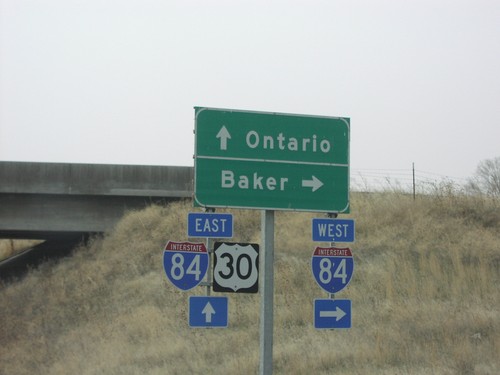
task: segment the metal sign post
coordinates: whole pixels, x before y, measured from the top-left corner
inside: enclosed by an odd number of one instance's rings
[[[199,207],[249,208],[261,210],[261,224],[260,277],[261,306],[260,311],[260,375],[272,375],[273,369],[274,258],[274,210],[327,212],[337,214],[350,212],[349,193],[349,170],[350,118],[301,115],[199,107],[195,107],[194,206]],[[319,248],[313,269],[318,275],[320,285],[325,284],[328,293],[334,293],[346,285],[352,274],[352,255],[349,249]],[[321,242],[329,239],[354,241],[349,229],[354,225],[339,221],[313,224],[319,233],[314,237]],[[214,268],[212,277],[217,273],[223,279],[229,279],[235,270],[239,279],[252,276],[251,252],[237,258],[246,262],[234,265],[226,260],[237,259],[227,250],[225,257],[224,270]],[[214,233],[226,226],[227,221],[197,218],[193,225],[194,232]],[[326,306],[321,305],[318,314],[325,319],[340,319],[341,312],[330,312],[330,304]],[[237,283],[227,284],[218,282],[222,287],[231,289],[236,292],[241,286]],[[236,269],[239,264],[248,266],[243,274]],[[208,320],[211,311],[207,309],[204,320]],[[213,257],[215,267],[217,258],[214,252]],[[339,266],[333,261],[340,260]]]
[[[206,277],[206,295],[209,296],[211,295],[211,291],[212,281],[211,283],[212,277],[212,266],[213,248],[213,244],[214,240],[211,238],[209,238],[207,236],[206,240],[209,258],[208,259],[208,267]]]
[[[271,375],[273,370],[273,317],[274,295],[274,211],[270,210],[263,210],[261,216],[261,229],[263,252],[263,256],[261,256],[261,286],[262,284],[261,299],[260,330],[260,375]]]

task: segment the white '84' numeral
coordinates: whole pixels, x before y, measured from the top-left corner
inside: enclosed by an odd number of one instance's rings
[[[200,255],[196,255],[191,262],[188,267],[186,271],[184,271],[184,257],[181,253],[177,253],[172,256],[172,267],[170,271],[171,278],[175,280],[179,280],[183,278],[185,273],[189,275],[194,275],[197,282],[200,278],[201,273],[200,266]]]
[[[328,258],[322,258],[320,262],[320,269],[319,278],[322,284],[329,284],[333,278],[338,278],[342,279],[342,284],[346,284],[348,276],[346,270],[346,259],[342,259],[336,267],[334,262],[333,262]],[[332,275],[332,268],[336,268],[335,269]]]

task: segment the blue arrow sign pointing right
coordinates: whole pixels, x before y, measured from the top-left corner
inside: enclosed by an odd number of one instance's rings
[[[317,329],[332,329],[337,328],[342,329],[351,328],[352,324],[351,319],[351,300],[343,299],[314,299],[314,327]]]

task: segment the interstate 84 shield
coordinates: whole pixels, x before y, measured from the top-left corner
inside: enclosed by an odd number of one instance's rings
[[[201,282],[207,271],[208,267],[208,253],[204,243],[180,242],[169,241],[165,247],[163,258],[164,269],[167,276],[174,286],[182,290],[186,291],[195,287]]]
[[[327,292],[332,294],[340,291],[348,285],[353,275],[354,263],[352,253],[349,248],[338,248],[332,247],[326,248],[320,247],[316,247],[312,257],[311,265],[313,274],[318,285]]]

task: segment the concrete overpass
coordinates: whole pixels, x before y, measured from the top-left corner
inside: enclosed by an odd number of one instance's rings
[[[58,236],[94,232],[103,232],[111,229],[127,210],[140,209],[154,202],[165,202],[193,197],[193,167],[166,166],[108,165],[16,162],[0,162],[0,238],[28,238],[47,239]]]

